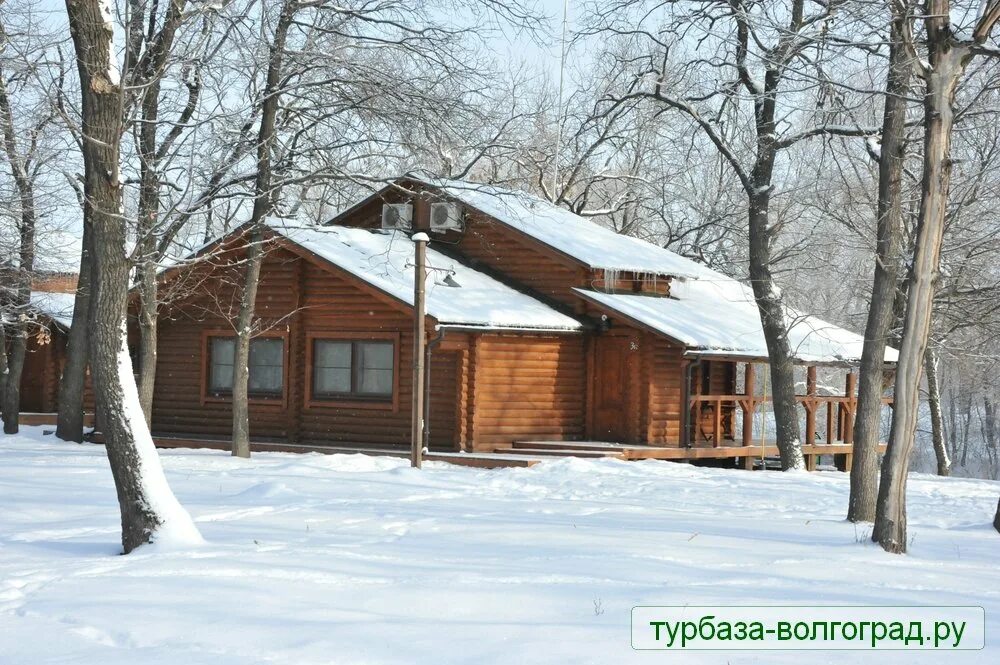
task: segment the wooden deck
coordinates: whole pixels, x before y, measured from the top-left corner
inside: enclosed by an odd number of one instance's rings
[[[58,413],[52,412],[40,413],[22,412],[19,415],[19,424],[27,426],[56,426]],[[94,413],[84,413],[84,427],[94,427]]]
[[[747,469],[759,459],[779,457],[779,450],[773,442],[767,442],[763,445],[741,445],[735,442],[730,445],[685,447],[660,447],[641,445],[630,445],[607,442],[523,441],[518,441],[509,446],[497,446],[493,451],[500,454],[518,454],[536,456],[570,456],[588,458],[607,457],[626,460],[641,460],[652,459],[677,461],[742,458]],[[838,442],[830,444],[824,443],[802,446],[809,470],[815,469],[818,456],[825,455],[844,456],[840,461],[845,470],[849,470],[853,453],[853,444]],[[879,452],[885,452],[885,444],[879,444]]]

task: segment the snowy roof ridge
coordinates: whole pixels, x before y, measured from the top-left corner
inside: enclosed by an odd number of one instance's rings
[[[671,297],[657,297],[646,295],[608,293],[578,288],[573,290],[584,298],[648,328],[658,332],[703,355],[722,354],[752,358],[768,358],[768,353],[757,306],[750,288],[735,280],[727,278],[723,280],[695,280],[672,284]],[[793,358],[801,362],[822,363],[856,363],[860,360],[864,342],[863,336],[818,318],[788,309],[789,337]],[[885,353],[885,362],[896,362],[899,352],[888,346]]]
[[[75,292],[66,293],[62,292],[39,291],[33,290],[30,297],[30,304],[35,310],[49,318],[59,325],[67,329],[71,326],[75,302]]]
[[[426,184],[471,207],[594,269],[616,270],[663,274],[683,278],[699,278],[703,273],[697,269],[698,264],[650,242],[618,233],[546,200],[523,191],[491,185],[411,174],[405,178]]]
[[[410,179],[435,187],[450,196],[594,268],[667,274],[677,277],[671,287],[671,298],[606,293],[577,288],[576,292],[691,348],[764,358],[768,356],[755,298],[750,287],[724,274],[644,240],[621,235],[539,197],[520,191],[484,184],[411,174]],[[859,361],[864,340],[862,336],[816,317],[786,307],[793,355],[797,360],[815,362],[854,362]],[[899,357],[895,349],[886,348],[886,361],[893,362]]]
[[[427,249],[426,259],[429,272],[426,288],[426,312],[444,326],[465,326],[485,328],[576,331],[584,328],[581,322],[556,310],[544,303],[460,262],[452,257],[436,251],[432,243]],[[407,305],[413,306],[414,270],[414,244],[404,232],[361,229],[338,226],[314,226],[278,219],[268,219],[267,224],[274,232]]]

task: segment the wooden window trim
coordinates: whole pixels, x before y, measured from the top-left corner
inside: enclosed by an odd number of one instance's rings
[[[210,403],[232,403],[232,395],[214,395],[209,388],[209,384],[211,353],[210,344],[213,337],[236,338],[234,330],[214,329],[202,331],[201,352],[200,392],[202,405]],[[283,340],[282,377],[282,392],[273,396],[253,395],[248,396],[248,404],[256,404],[282,407],[287,409],[289,389],[289,364],[290,358],[289,331],[269,330],[253,336],[252,339],[263,338],[277,338]]]
[[[366,409],[390,411],[394,413],[399,412],[401,335],[397,332],[372,331],[368,332],[352,332],[336,330],[315,330],[306,332],[305,392],[305,408],[327,408],[334,407],[350,409]],[[391,399],[377,399],[326,397],[315,395],[313,391],[314,344],[316,340],[353,342],[366,340],[375,341],[390,341],[393,345],[393,382]]]

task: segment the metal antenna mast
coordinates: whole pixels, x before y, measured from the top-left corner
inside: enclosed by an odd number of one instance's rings
[[[556,196],[558,186],[559,166],[563,126],[563,104],[565,63],[567,46],[566,37],[567,33],[569,0],[564,0],[561,43],[561,50],[559,70],[558,103],[557,126],[557,133],[553,163],[552,186],[552,198]]]

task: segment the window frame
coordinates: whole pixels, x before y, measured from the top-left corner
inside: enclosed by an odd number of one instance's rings
[[[305,408],[343,407],[347,408],[384,410],[398,412],[400,392],[400,332],[381,332],[309,331],[306,335],[305,392]],[[393,351],[392,362],[392,396],[384,397],[362,394],[317,394],[314,389],[314,350],[316,341],[342,342],[352,344],[352,363],[351,372],[353,385],[357,369],[354,365],[354,343],[366,341],[391,343]]]
[[[289,334],[287,330],[269,330],[253,336],[251,340],[264,338],[269,339],[280,339],[282,343],[282,391],[273,393],[248,392],[248,403],[274,405],[287,407],[289,388],[289,367],[290,361]],[[232,403],[232,391],[226,393],[214,391],[210,387],[212,338],[225,338],[236,339],[234,331],[230,330],[202,330],[201,395],[201,403]]]

